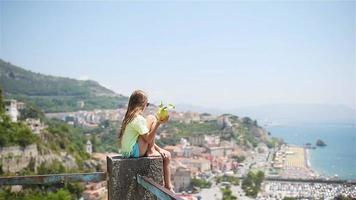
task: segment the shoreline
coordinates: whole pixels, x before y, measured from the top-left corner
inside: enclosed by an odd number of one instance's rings
[[[309,149],[308,149],[304,147],[303,146],[304,150],[304,154],[305,158],[306,167],[312,169],[311,167],[309,155]]]
[[[285,148],[281,152],[283,163],[282,166],[283,171],[280,175],[285,178],[299,178],[314,179],[319,178],[324,179],[327,177],[322,176],[314,169],[312,167],[310,159],[310,153],[308,149],[303,146],[290,144],[286,144]]]
[[[322,175],[321,174],[321,173],[317,171],[317,170],[312,167],[311,163],[310,159],[311,161],[311,159],[310,155],[311,157],[310,149],[309,149],[305,147],[303,147],[305,152],[305,157],[306,167],[314,174],[316,178],[320,178],[324,179],[329,177]]]
[[[305,155],[306,159],[307,167],[314,171],[319,177],[330,179],[356,180],[356,175],[355,170],[356,164],[355,160],[356,152],[354,151],[355,139],[356,135],[355,134],[356,129],[354,127],[336,126],[332,128],[321,126],[310,127],[308,126],[293,127],[287,126],[282,128],[269,129],[275,137],[282,138],[288,146],[293,146],[306,147]],[[307,142],[314,141],[319,138],[323,139],[329,146],[322,148],[317,147],[309,149],[308,146],[304,146]]]

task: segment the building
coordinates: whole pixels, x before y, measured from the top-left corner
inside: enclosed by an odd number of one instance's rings
[[[93,151],[92,148],[92,144],[90,140],[87,140],[86,147],[86,152],[91,155]]]
[[[17,109],[20,110],[25,109],[26,106],[24,102],[19,102],[18,100],[17,105]]]
[[[205,135],[204,138],[206,146],[216,146],[220,145],[220,136],[216,135]]]
[[[208,154],[209,152],[211,156],[216,157],[223,157],[224,155],[224,151],[225,153],[224,147],[209,147],[208,150]]]
[[[216,135],[198,134],[197,135],[193,135],[188,138],[190,144],[194,146],[219,146],[220,142],[220,136]]]
[[[191,174],[190,170],[184,167],[178,167],[174,174],[173,175],[173,182],[176,193],[177,192],[185,191],[190,189],[191,185]]]
[[[188,139],[190,144],[196,146],[203,146],[205,142],[205,135],[201,134],[197,135],[193,135],[191,137],[190,135]]]
[[[17,101],[13,99],[9,99],[11,100],[6,100],[4,101],[5,105],[5,111],[6,113],[10,118],[12,122],[17,122],[17,117],[18,119],[19,113],[17,107]]]
[[[211,163],[208,159],[200,158],[184,158],[180,160],[181,163],[186,166],[190,169],[191,168],[195,168],[199,171],[197,172],[206,172],[211,170]]]
[[[188,158],[192,157],[192,153],[193,147],[189,146],[185,146],[184,148],[183,146],[183,156],[187,158]]]

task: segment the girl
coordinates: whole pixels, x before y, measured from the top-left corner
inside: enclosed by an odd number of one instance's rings
[[[155,138],[156,132],[159,126],[164,123],[168,121],[168,117],[162,121],[157,120],[156,116],[150,115],[145,118],[142,115],[146,108],[149,104],[146,94],[140,90],[136,90],[130,95],[127,111],[123,120],[121,128],[119,135],[119,142],[121,145],[122,156],[127,157],[136,157],[134,158],[145,156],[157,156],[161,155],[163,157],[164,171],[164,183],[166,188],[173,191],[173,187],[170,180],[170,169],[169,165],[171,158],[170,152],[167,151],[159,147],[155,144]]]

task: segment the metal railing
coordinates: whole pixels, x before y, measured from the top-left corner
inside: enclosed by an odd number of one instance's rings
[[[179,197],[174,193],[158,184],[151,179],[143,176],[137,175],[137,180],[138,184],[139,184],[147,190],[154,194],[155,196],[161,200],[183,200],[183,199]]]
[[[79,182],[98,182],[107,180],[107,174],[104,172],[96,172],[92,173],[83,173],[61,174],[35,175],[27,176],[16,176],[0,177],[0,186],[7,185],[47,185],[56,183]],[[154,194],[158,199],[163,200],[183,200],[179,197],[177,195],[156,183],[151,179],[143,176],[137,175],[137,180],[138,184],[145,188],[147,190]]]
[[[57,183],[72,182],[98,182],[106,180],[106,173],[102,172],[95,172],[93,173],[83,173],[61,174],[56,174],[40,175],[20,176],[16,176],[0,177],[0,186],[3,185],[44,185]]]

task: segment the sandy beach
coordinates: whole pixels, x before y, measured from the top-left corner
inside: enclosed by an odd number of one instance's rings
[[[286,161],[285,166],[288,167],[307,168],[307,160],[306,156],[305,149],[301,147],[292,146],[288,146],[286,150]]]
[[[308,156],[308,150],[303,147],[290,145],[285,145],[287,146],[282,147],[277,154],[275,161],[278,165],[274,165],[280,168],[281,170],[280,176],[284,178],[314,178],[318,175],[310,168],[310,162]]]

